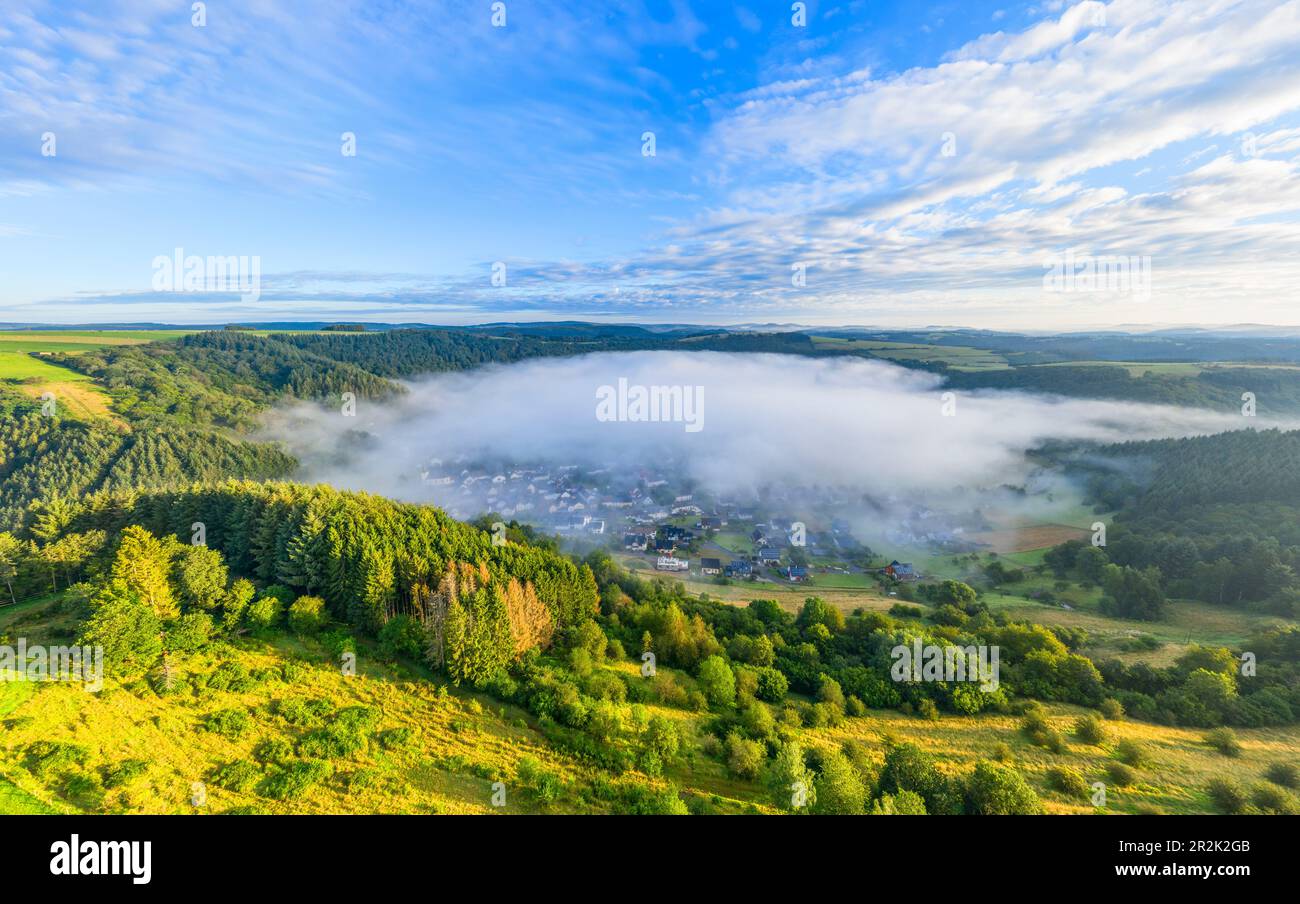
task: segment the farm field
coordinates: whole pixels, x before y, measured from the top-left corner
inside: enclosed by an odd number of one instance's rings
[[[87,377],[67,368],[54,364],[32,354],[11,350],[6,343],[0,341],[0,383],[33,399],[40,399],[47,393],[52,393],[58,404],[64,406],[75,416],[83,418],[109,416],[109,396]],[[53,346],[46,346],[44,350],[52,350]]]
[[[815,347],[831,350],[862,351],[874,357],[901,362],[935,362],[944,363],[958,370],[997,370],[1009,368],[1010,364],[1005,356],[986,350],[973,347],[919,344],[878,340],[812,336]]]

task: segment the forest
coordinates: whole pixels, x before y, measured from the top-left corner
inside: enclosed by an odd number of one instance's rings
[[[6,393],[0,435],[0,580],[10,603],[47,599],[68,623],[69,639],[104,649],[108,674],[132,693],[201,702],[212,694],[176,670],[185,657],[244,655],[264,644],[315,644],[330,658],[359,650],[523,712],[551,751],[596,775],[590,798],[621,812],[708,812],[719,803],[678,797],[667,778],[708,760],[734,782],[765,787],[765,806],[788,813],[975,814],[1043,812],[1047,796],[1076,805],[1087,789],[1082,773],[1061,763],[1081,749],[1115,749],[1106,781],[1131,788],[1152,754],[1118,736],[1137,724],[1209,731],[1205,744],[1231,751],[1238,731],[1293,727],[1300,718],[1300,630],[1280,623],[1258,629],[1241,645],[1191,645],[1164,666],[1088,654],[1088,631],[1011,616],[961,580],[928,582],[887,610],[844,611],[811,592],[794,613],[762,597],[741,608],[687,591],[680,582],[635,576],[601,550],[575,560],[525,525],[511,523],[503,536],[424,506],[289,482],[297,463],[275,446],[244,438],[260,412],[279,399],[389,398],[403,391],[394,379],[420,372],[643,344],[772,350],[807,339],[758,334],[546,336],[509,332],[406,330],[261,336],[234,330],[193,335],[172,343],[86,352],[65,362],[108,388],[116,418],[87,420],[42,414],[38,402]],[[1037,454],[1081,482],[1097,511],[1115,513],[1104,546],[1074,540],[1047,551],[1042,563],[1059,577],[1103,588],[1103,610],[1119,619],[1160,620],[1184,599],[1294,619],[1300,612],[1300,481],[1293,473],[1300,435],[1275,430],[1108,446],[1044,448]],[[1017,740],[1058,763],[1033,775],[1002,753],[956,773],[907,740],[885,737],[878,757],[855,742],[825,744],[825,734],[873,724],[884,712],[935,726],[945,719],[1014,719]],[[302,733],[271,759],[230,761],[211,776],[216,784],[278,801],[323,780],[375,724],[368,717]],[[916,643],[944,650],[998,648],[1003,669],[996,690],[955,680],[890,681],[892,651]],[[1221,783],[1205,793],[1224,812],[1295,812],[1294,777],[1278,770],[1252,788]],[[553,775],[527,764],[519,775],[541,806],[554,799]],[[239,731],[236,709],[204,715],[203,731]],[[33,744],[19,751],[38,773],[62,751]],[[103,800],[101,792],[79,797],[76,781],[99,781],[72,768],[64,801]],[[651,704],[692,720],[690,732],[678,718],[643,714]],[[1060,707],[1076,713],[1072,736],[1060,729]],[[1257,659],[1257,671],[1240,667],[1246,654]]]

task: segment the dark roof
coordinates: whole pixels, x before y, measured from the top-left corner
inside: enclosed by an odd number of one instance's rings
[[[721,561],[717,558],[700,558],[700,567],[704,568],[721,569]]]

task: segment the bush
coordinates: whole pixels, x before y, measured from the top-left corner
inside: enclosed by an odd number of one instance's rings
[[[1251,797],[1252,802],[1257,809],[1266,814],[1277,815],[1296,815],[1300,810],[1297,806],[1296,798],[1284,789],[1269,784],[1259,783],[1253,790]]]
[[[212,774],[212,782],[222,788],[239,793],[247,792],[253,789],[262,776],[260,768],[250,762],[243,760],[235,760],[218,767]]]
[[[1265,773],[1265,777],[1270,781],[1285,788],[1294,789],[1300,784],[1300,769],[1295,764],[1287,762],[1278,762],[1270,765]]]
[[[783,673],[773,667],[761,667],[756,670],[757,682],[755,694],[759,699],[772,703],[778,703],[783,700],[788,692],[789,686],[788,680]]]
[[[66,742],[48,741],[37,741],[28,745],[25,752],[25,759],[28,770],[43,778],[53,773],[74,768],[84,763],[88,756],[88,751],[82,746]]]
[[[354,706],[339,710],[325,726],[309,733],[300,740],[298,747],[299,754],[306,757],[324,759],[346,757],[364,750],[368,745],[367,735],[377,724],[380,718],[379,711],[370,707]]]
[[[304,595],[297,598],[289,609],[289,627],[295,633],[302,635],[316,634],[326,623],[325,601],[317,596]]]
[[[728,735],[724,744],[724,754],[728,769],[734,776],[752,780],[757,778],[764,762],[766,751],[764,745],[756,741],[746,740],[734,731]]]
[[[1234,732],[1228,728],[1218,728],[1207,733],[1204,737],[1204,742],[1225,756],[1232,757],[1239,757],[1243,749]]]
[[[283,603],[275,596],[264,595],[251,603],[245,611],[245,620],[248,627],[256,631],[265,630],[275,625],[281,618]]]
[[[70,771],[62,774],[56,785],[58,792],[66,799],[85,809],[96,809],[102,804],[104,793],[103,785],[98,775],[76,771]]]
[[[1123,763],[1134,768],[1141,768],[1147,764],[1149,759],[1145,748],[1136,741],[1129,739],[1124,739],[1117,744],[1114,751],[1116,758]]]
[[[988,762],[980,762],[976,766],[967,786],[967,805],[969,812],[980,815],[1035,815],[1042,813],[1042,806],[1037,796],[1017,771],[1008,767],[997,766]]]
[[[870,815],[926,815],[925,803],[921,796],[912,791],[902,791],[894,795],[884,794],[871,805]]]
[[[1050,768],[1047,772],[1047,784],[1054,790],[1070,798],[1087,798],[1089,794],[1089,787],[1085,779],[1078,771],[1065,767],[1058,766]]]
[[[532,757],[524,757],[519,762],[517,769],[520,782],[530,790],[539,803],[547,805],[558,799],[563,787],[561,779],[554,773],[544,769],[539,761]]]
[[[263,780],[259,787],[259,793],[266,797],[279,800],[298,797],[307,791],[310,787],[331,776],[334,770],[330,763],[319,760],[308,759],[292,763]]]
[[[1107,774],[1112,784],[1121,787],[1132,785],[1136,779],[1136,774],[1132,769],[1123,763],[1116,761],[1108,764],[1107,769]]]
[[[322,723],[326,717],[332,713],[333,708],[329,701],[322,699],[307,701],[299,699],[277,700],[275,706],[276,714],[289,724],[300,727],[311,727]]]
[[[290,742],[282,738],[271,738],[261,743],[254,749],[253,756],[260,762],[264,764],[278,764],[283,763],[293,758],[293,747]]]
[[[202,648],[208,641],[214,630],[213,618],[205,612],[191,612],[183,615],[170,625],[164,640],[164,646],[168,651],[179,652],[193,651]]]
[[[931,721],[937,721],[939,718],[939,711],[937,706],[930,698],[924,698],[917,704],[917,713],[921,718]]]
[[[1124,709],[1120,701],[1114,698],[1105,698],[1098,707],[1103,717],[1111,721],[1122,719],[1124,715]]]
[[[135,759],[128,759],[115,764],[104,767],[102,771],[104,787],[111,789],[128,784],[145,773],[147,766],[146,761]]]
[[[1063,736],[1047,722],[1046,711],[1037,705],[1026,710],[1021,729],[1034,745],[1042,747],[1059,754],[1064,752],[1066,748],[1066,743]]]
[[[386,750],[400,750],[410,747],[414,739],[413,731],[408,727],[395,727],[381,732],[376,736],[381,747]]]
[[[1223,778],[1215,778],[1207,785],[1207,792],[1214,805],[1220,812],[1231,815],[1242,814],[1246,809],[1249,802],[1245,793],[1233,780]]]
[[[246,710],[239,708],[230,708],[212,712],[207,715],[200,724],[201,729],[210,732],[229,738],[238,738],[247,732],[251,727],[251,720]]]
[[[1078,718],[1075,723],[1075,734],[1083,742],[1094,746],[1103,744],[1107,740],[1108,734],[1100,718],[1094,715],[1085,715]]]
[[[236,661],[231,660],[222,663],[208,676],[205,687],[218,691],[226,691],[234,693],[242,693],[253,689],[256,685],[246,667]]]
[[[427,634],[422,624],[412,616],[399,615],[385,622],[379,633],[379,646],[381,656],[389,661],[403,658],[418,661],[424,657],[427,644]]]
[[[721,707],[730,706],[735,701],[735,677],[731,668],[721,656],[714,655],[707,658],[702,662],[699,671],[699,680],[709,704]]]

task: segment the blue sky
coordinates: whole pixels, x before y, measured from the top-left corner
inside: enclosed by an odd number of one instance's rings
[[[198,28],[190,4],[171,0],[10,1],[0,22],[0,320],[58,322],[350,319],[444,323],[549,317],[667,322],[787,322],[1051,329],[1132,324],[1300,323],[1300,217],[1300,0],[1129,0],[1036,3],[808,2],[802,27],[791,2],[505,2],[505,27],[494,27],[492,3],[211,1]],[[221,291],[155,292],[154,261],[178,248],[197,256],[253,255],[260,261],[258,298]],[[1067,252],[1098,259],[1149,259],[1150,290],[1045,291],[1043,273]],[[356,157],[341,153],[343,132],[356,135]],[[505,264],[505,286],[490,282],[495,262]],[[654,132],[655,156],[643,154],[643,133]]]

